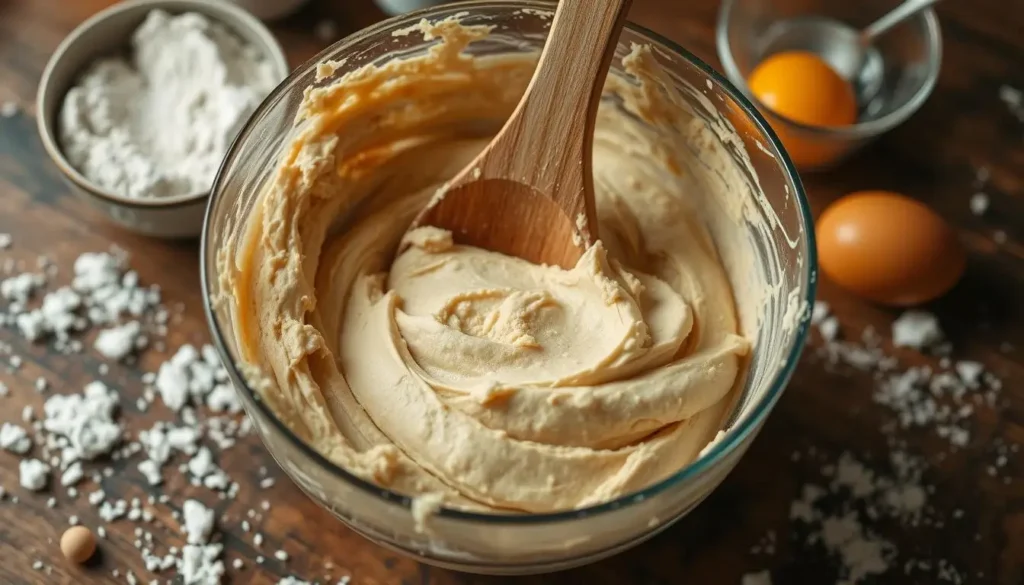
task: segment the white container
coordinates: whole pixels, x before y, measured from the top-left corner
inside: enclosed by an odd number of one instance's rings
[[[116,224],[140,234],[164,238],[189,238],[200,234],[209,195],[209,190],[153,199],[135,199],[111,192],[94,184],[66,160],[57,140],[56,120],[64,97],[80,73],[95,59],[122,51],[130,42],[131,36],[152,9],[161,9],[171,13],[196,12],[224,25],[241,38],[260,49],[272,63],[277,77],[284,80],[290,69],[283,51],[271,32],[251,14],[232,2],[212,2],[208,0],[132,0],[114,4],[83,22],[66,37],[54,52],[44,70],[37,93],[37,127],[44,149],[61,172],[73,193],[80,196]]]

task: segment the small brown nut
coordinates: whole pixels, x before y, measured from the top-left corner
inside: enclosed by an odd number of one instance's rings
[[[92,531],[86,527],[79,525],[71,527],[65,531],[60,540],[60,548],[66,559],[80,564],[86,562],[94,554],[96,547],[96,539]]]

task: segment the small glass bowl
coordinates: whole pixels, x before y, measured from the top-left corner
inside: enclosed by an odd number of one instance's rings
[[[215,182],[202,238],[202,287],[213,338],[257,432],[279,465],[304,492],[358,533],[379,544],[437,566],[478,573],[523,574],[558,570],[602,559],[652,537],[694,508],[723,481],[753,440],[785,387],[803,348],[817,275],[811,215],[797,174],[768,125],[749,101],[711,68],[674,43],[630,23],[622,33],[611,75],[623,75],[619,60],[629,52],[631,43],[648,43],[689,109],[716,134],[700,144],[690,144],[697,156],[705,149],[723,149],[727,160],[710,172],[734,175],[754,208],[742,218],[723,213],[718,223],[736,237],[751,262],[738,267],[729,277],[776,293],[738,305],[744,331],[755,341],[747,372],[724,432],[689,466],[644,489],[592,507],[547,514],[489,514],[441,507],[429,520],[429,531],[418,533],[409,498],[356,477],[304,443],[274,413],[243,376],[229,291],[222,290],[218,276],[233,267],[240,235],[292,134],[295,113],[322,60],[345,60],[335,76],[363,66],[421,53],[430,43],[415,35],[391,35],[423,19],[435,21],[456,15],[465,24],[493,25],[491,36],[468,47],[477,56],[540,51],[551,21],[551,3],[478,1],[445,5],[390,19],[343,39],[298,69],[273,92],[251,118],[227,156]],[[712,198],[705,203],[716,206],[724,202]]]
[[[863,69],[851,65],[849,48],[857,41],[857,33],[898,4],[892,0],[723,0],[719,13],[716,36],[718,54],[727,77],[750,99],[756,103],[782,141],[792,159],[801,170],[820,170],[834,165],[876,137],[899,125],[921,107],[936,84],[941,64],[941,34],[937,17],[932,9],[926,9],[879,37],[867,54]],[[771,111],[753,96],[746,81],[756,66],[773,53],[792,50],[810,51],[820,56],[856,87],[859,74],[870,68],[880,73],[881,85],[869,100],[862,101],[857,123],[843,127],[816,127],[803,124]]]

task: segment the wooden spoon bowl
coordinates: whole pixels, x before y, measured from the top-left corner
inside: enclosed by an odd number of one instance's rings
[[[515,111],[489,145],[436,195],[415,219],[410,229],[427,225],[450,230],[456,242],[523,258],[535,263],[572,268],[598,237],[593,189],[592,148],[594,124],[604,82],[631,0],[561,0],[533,77]]]

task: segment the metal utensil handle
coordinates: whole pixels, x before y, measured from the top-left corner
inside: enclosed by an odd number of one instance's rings
[[[898,24],[911,17],[920,11],[937,3],[940,0],[908,0],[887,14],[883,16],[865,28],[861,33],[861,37],[865,44],[870,44],[874,39],[883,34]]]

